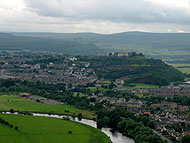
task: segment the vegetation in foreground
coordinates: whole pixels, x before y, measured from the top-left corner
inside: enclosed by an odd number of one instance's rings
[[[26,116],[20,115],[8,115],[0,114],[0,118],[4,120],[13,126],[11,127],[4,124],[0,123],[0,142],[2,143],[6,142],[7,143],[57,143],[110,143],[110,141],[108,137],[99,130],[86,125],[74,122],[62,120],[60,119],[56,119],[41,117]]]
[[[93,119],[95,117],[95,113],[92,111],[96,109],[91,105],[90,104],[90,100],[85,97],[78,97],[73,96],[73,93],[68,90],[66,90],[66,88],[64,84],[49,84],[38,81],[29,81],[23,80],[25,81],[19,80],[11,80],[13,79],[3,80],[4,79],[0,80],[0,87],[1,85],[0,92],[4,95],[6,95],[8,93],[22,93],[24,92],[29,93],[33,95],[37,95],[55,100],[63,102],[81,109],[83,110],[82,114],[84,114],[84,117],[87,118]],[[59,113],[62,111],[64,112],[65,109],[63,107],[62,109],[58,109]],[[41,111],[39,107],[39,109],[42,113],[43,111],[44,110]],[[70,115],[69,112],[65,112]],[[51,108],[50,111],[52,110]]]
[[[150,142],[159,143],[167,143],[167,141],[162,140],[158,135],[154,134],[152,130],[149,128],[154,128],[154,124],[150,119],[148,116],[135,116],[134,113],[132,113],[122,109],[116,109],[112,111],[103,112],[103,111],[97,113],[97,120],[98,118],[97,125],[100,127],[105,127],[105,126],[113,128],[113,130],[116,130],[129,137],[134,139],[135,141],[135,143],[152,143]]]

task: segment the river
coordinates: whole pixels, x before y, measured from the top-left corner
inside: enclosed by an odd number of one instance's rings
[[[112,132],[110,128],[102,128],[101,131],[105,133],[111,140],[114,143],[133,143],[135,142],[131,139],[125,136],[118,132]],[[86,119],[78,120],[78,118],[74,118],[76,119],[73,121],[88,125],[92,127],[97,128],[96,122],[95,121]],[[62,119],[64,117],[70,117],[68,118],[72,119],[71,117],[63,115],[53,115],[36,113],[32,113],[34,117],[35,116],[46,117],[55,118]],[[11,114],[8,112],[4,113],[7,114]],[[15,113],[13,114],[17,114],[19,113]]]

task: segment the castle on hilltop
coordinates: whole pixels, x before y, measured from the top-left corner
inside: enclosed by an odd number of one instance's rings
[[[114,53],[110,53],[109,56],[122,57],[128,57],[138,55],[134,52],[116,52]]]

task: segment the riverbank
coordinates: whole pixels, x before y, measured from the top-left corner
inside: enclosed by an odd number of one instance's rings
[[[7,113],[3,113],[5,114],[0,114],[1,121],[0,127],[1,135],[0,142],[15,143],[31,143],[36,142],[47,143],[45,142],[54,143],[75,143],[73,142],[82,143],[90,143],[88,142],[95,143],[110,143],[111,141],[106,135],[99,130],[89,126],[75,122],[59,119],[53,118],[37,117],[37,114],[33,113],[35,114],[32,116],[17,115],[18,113],[13,114]]]
[[[101,131],[109,137],[112,142],[113,143],[133,143],[135,142],[131,139],[125,136],[118,132],[112,132],[110,128],[102,128]],[[96,122],[92,120],[86,119],[79,120],[78,118],[75,118],[75,120],[73,120],[73,118],[69,116],[61,115],[49,114],[33,113],[32,112],[33,116],[45,117],[54,118],[63,119],[63,117],[69,117],[69,119],[75,121],[73,122],[76,122],[90,126],[94,128],[97,128]],[[10,112],[5,112],[7,113],[3,113],[6,114],[10,114]],[[15,113],[13,114],[17,114],[19,113]]]

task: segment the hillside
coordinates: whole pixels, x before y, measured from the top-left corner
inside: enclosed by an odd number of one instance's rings
[[[110,34],[106,34],[86,33],[13,33],[13,34],[21,36],[25,36],[40,37],[54,39],[64,39],[77,41],[83,43],[91,43],[95,44],[99,47],[104,49],[108,52],[115,51],[130,51],[141,52],[147,56],[164,59],[165,58],[179,58],[177,59],[184,58],[189,58],[190,52],[190,34],[186,33],[156,33],[134,32],[123,32],[125,33]]]
[[[53,52],[66,54],[71,55],[98,55],[104,53],[103,50],[102,50],[96,46],[97,45],[87,43],[83,44],[80,43],[76,41],[72,41],[60,39],[54,39],[38,38],[32,37],[16,36],[9,34],[4,33],[0,33],[0,50],[4,50],[15,51],[13,50],[20,51],[27,50],[41,52],[45,51],[46,52]]]
[[[185,80],[183,74],[179,71],[168,65],[164,63],[160,60],[154,59],[150,59],[143,57],[145,56],[135,55],[137,56],[125,57],[106,56],[88,57],[81,57],[80,60],[84,62],[90,62],[90,68],[94,69],[99,79],[107,79],[112,80],[121,79],[126,80],[127,83],[141,83],[159,85],[167,85],[171,82],[177,81],[181,81]]]

